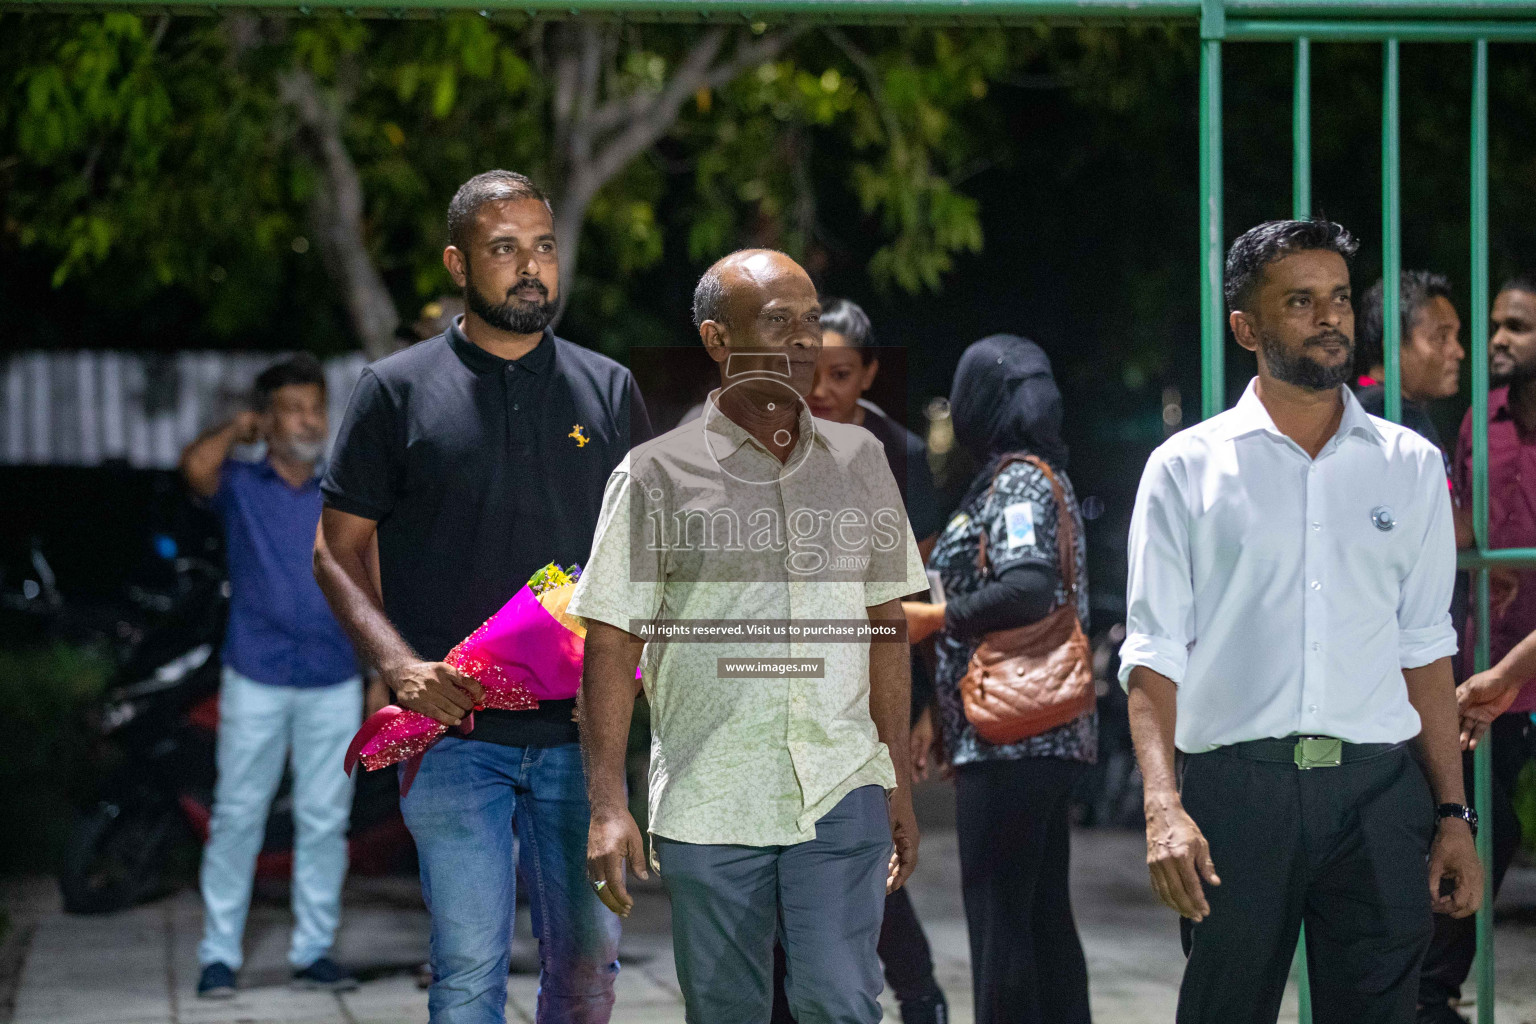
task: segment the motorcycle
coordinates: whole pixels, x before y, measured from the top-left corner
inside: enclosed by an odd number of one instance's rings
[[[168,593],[134,596],[134,602],[151,613],[132,650],[123,659],[103,699],[84,724],[94,737],[94,775],[100,780],[93,803],[75,818],[58,877],[66,911],[79,914],[110,913],[171,893],[192,877],[199,847],[207,840],[213,801],[221,646],[230,590],[218,567],[200,558],[174,557],[175,583]],[[400,814],[394,773],[362,773],[353,802],[349,843],[350,869],[362,874],[384,874],[407,867],[415,851]],[[294,836],[290,781],[286,776],[270,810],[263,848],[257,860],[256,878],[286,878],[291,871]]]

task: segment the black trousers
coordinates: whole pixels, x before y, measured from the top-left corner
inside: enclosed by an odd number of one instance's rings
[[[883,965],[886,981],[899,1003],[931,998],[939,991],[934,975],[931,950],[907,891],[903,888],[887,895],[877,950]],[[774,994],[771,1024],[796,1024],[784,989],[787,966],[783,945],[776,943],[774,953]]]
[[[1505,874],[1521,842],[1521,828],[1512,801],[1515,784],[1526,762],[1532,755],[1532,729],[1529,714],[1522,713],[1499,716],[1492,725],[1492,808],[1477,808],[1484,826],[1492,828],[1494,893],[1498,892]],[[1434,935],[1421,972],[1419,1002],[1425,1005],[1440,1005],[1459,998],[1476,953],[1475,918],[1454,919],[1443,915],[1435,915]],[[1473,761],[1470,753],[1464,756],[1464,778],[1469,797],[1473,792]]]
[[[1292,764],[1259,763],[1219,750],[1186,758],[1182,783],[1183,803],[1209,842],[1220,886],[1204,886],[1211,912],[1202,923],[1180,920],[1188,961],[1179,997],[1177,1024],[1274,1024],[1303,919],[1305,923],[1314,1021],[1318,1024],[1413,1024],[1419,971],[1432,931],[1426,860],[1435,825],[1433,800],[1420,765],[1405,747],[1367,760],[1302,771]]]
[[[957,831],[963,897],[970,942],[976,1024],[1087,1024],[1090,1020],[1086,963],[1072,913],[1068,882],[1070,855],[1069,798],[1074,783],[1086,768],[1082,763],[1053,757],[967,764],[956,769]]]

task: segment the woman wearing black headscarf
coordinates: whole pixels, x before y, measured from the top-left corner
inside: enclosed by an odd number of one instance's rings
[[[1078,614],[1086,626],[1088,606],[1081,516],[1066,470],[1067,450],[1061,439],[1062,403],[1046,354],[1034,343],[1013,335],[994,335],[970,345],[959,362],[949,400],[956,438],[982,467],[936,544],[928,566],[939,573],[945,599],[942,605],[907,604],[913,642],[938,629],[936,687],[944,746],[954,769],[962,885],[970,939],[976,1024],[1084,1024],[1090,1020],[1085,961],[1071,911],[1068,887],[1069,841],[1068,798],[1075,780],[1096,757],[1097,721],[1092,711],[1065,725],[1010,745],[994,745],[980,738],[965,717],[959,683],[983,634],[1036,622],[1070,598],[1057,566],[1057,506],[1046,474],[1027,462],[1013,462],[992,480],[1004,455],[1016,452],[1036,455],[1049,464],[1061,483],[1075,524]],[[981,532],[986,530],[989,572],[976,567]],[[916,765],[929,753],[914,751]]]

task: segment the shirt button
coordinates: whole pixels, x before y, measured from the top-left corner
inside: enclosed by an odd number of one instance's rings
[[[1315,580],[1310,583],[1311,588],[1315,591],[1320,591],[1322,587],[1321,581]]]
[[[1315,652],[1320,651],[1320,642],[1313,642],[1311,645],[1311,649]]]
[[[1317,521],[1312,522],[1312,527],[1314,531],[1320,531],[1322,528],[1322,524]]]
[[[1318,706],[1314,704],[1310,705],[1308,709],[1309,713],[1316,714],[1318,710]]]
[[[516,403],[514,403],[513,407],[514,411],[516,411],[520,410],[520,404]]]

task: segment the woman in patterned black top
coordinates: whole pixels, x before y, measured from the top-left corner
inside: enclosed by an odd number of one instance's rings
[[[928,566],[939,573],[945,603],[907,606],[913,642],[938,628],[936,690],[942,736],[956,782],[957,826],[963,893],[970,939],[977,1024],[1086,1024],[1089,1020],[1086,965],[1071,911],[1068,888],[1069,838],[1068,797],[1075,781],[1097,754],[1097,715],[1092,711],[1065,725],[1010,745],[993,745],[980,738],[965,717],[959,683],[983,634],[1038,621],[1069,598],[1057,567],[1057,506],[1045,474],[1028,463],[1013,463],[992,479],[1003,456],[1014,451],[1038,455],[1054,468],[1075,521],[1078,613],[1086,628],[1088,603],[1083,529],[1075,495],[1064,470],[1068,454],[1060,436],[1062,401],[1045,354],[1036,344],[1012,335],[995,335],[970,345],[959,362],[950,399],[955,436],[983,467],[936,543]],[[976,566],[981,531],[988,531],[988,573]]]

